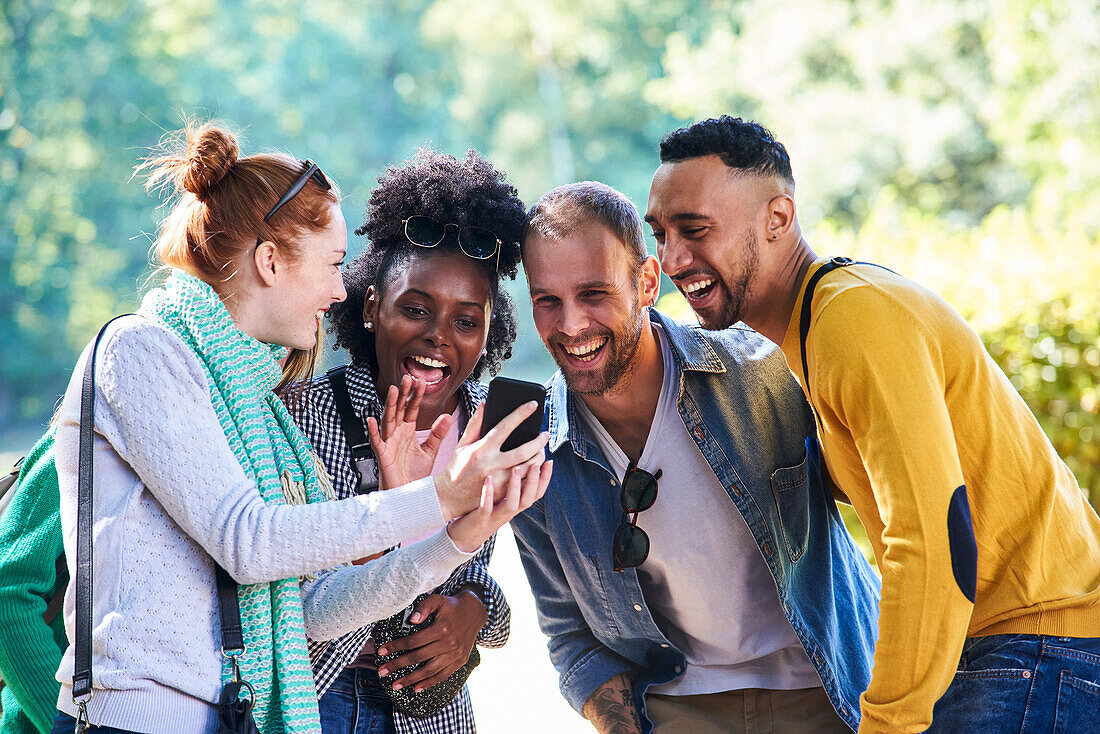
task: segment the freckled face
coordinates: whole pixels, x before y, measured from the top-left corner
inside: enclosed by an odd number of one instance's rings
[[[459,252],[448,250],[425,250],[418,253],[385,284],[378,301],[367,300],[364,311],[365,320],[374,322],[378,368],[376,383],[379,394],[383,398],[391,385],[398,385],[406,373],[427,384],[417,428],[427,428],[440,414],[453,412],[457,405],[457,391],[476,366],[485,347],[491,311],[489,277],[482,264]]]
[[[346,253],[346,224],[339,207],[332,204],[329,225],[321,230],[302,234],[296,241],[297,257],[287,263],[285,273],[276,284],[277,293],[272,293],[271,307],[266,310],[265,317],[268,322],[263,330],[264,336],[262,340],[292,348],[307,350],[315,347],[321,320],[331,305],[346,298],[341,272],[341,266]]]

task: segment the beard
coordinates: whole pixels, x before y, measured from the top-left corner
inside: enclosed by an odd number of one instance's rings
[[[606,337],[607,341],[602,348],[606,353],[603,357],[605,361],[603,367],[594,371],[585,371],[577,370],[563,361],[560,357],[556,348],[550,350],[552,356],[562,373],[569,389],[579,395],[604,395],[613,390],[625,381],[634,368],[634,359],[647,319],[643,318],[643,313],[639,299],[635,299],[631,309],[629,318],[620,330],[603,329],[584,335],[584,338],[574,341],[583,341],[596,337]]]
[[[721,297],[715,309],[704,312],[695,312],[702,327],[709,330],[721,330],[743,320],[750,283],[757,271],[759,259],[759,242],[754,231],[750,228],[744,239],[742,249],[743,255],[740,273],[733,279],[728,281],[725,275],[718,275],[718,281],[714,287],[718,290]]]

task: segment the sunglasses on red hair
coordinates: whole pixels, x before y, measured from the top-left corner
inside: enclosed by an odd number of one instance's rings
[[[302,191],[311,179],[326,191],[331,190],[332,186],[317,164],[308,159],[300,162],[305,167],[305,171],[288,189],[263,218],[265,225],[275,213]],[[257,237],[257,246],[262,242],[262,238]]]

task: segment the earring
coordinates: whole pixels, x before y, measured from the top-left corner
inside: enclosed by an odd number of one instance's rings
[[[368,321],[364,322],[364,328],[370,331],[373,327],[373,322],[371,321]]]

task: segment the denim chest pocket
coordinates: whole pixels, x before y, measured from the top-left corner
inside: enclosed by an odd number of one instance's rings
[[[552,509],[548,508],[552,518],[549,533],[555,540],[555,545],[562,549],[558,560],[585,623],[597,638],[605,641],[619,634],[612,610],[609,584],[621,581],[611,569],[611,540],[587,521],[597,514],[592,507],[578,513],[576,506],[556,504]],[[582,504],[592,501],[592,497],[573,497]]]
[[[620,634],[611,605],[607,583],[610,580],[604,577],[609,573],[616,573],[602,567],[596,554],[585,555],[585,559],[591,566],[593,576],[589,577],[591,581],[584,590],[583,594],[584,598],[579,600],[584,613],[585,621],[594,633],[605,641],[617,638]]]
[[[614,591],[612,584],[622,583],[617,574],[611,569],[609,553],[602,553],[590,544],[577,543],[576,552],[567,559],[562,559],[564,565],[568,566],[566,573],[577,604],[587,625],[597,638],[605,641],[615,638],[619,632],[613,611],[611,599]]]
[[[797,562],[805,552],[809,531],[810,491],[808,479],[808,456],[798,465],[776,469],[773,473],[770,480],[788,555],[792,563]]]

